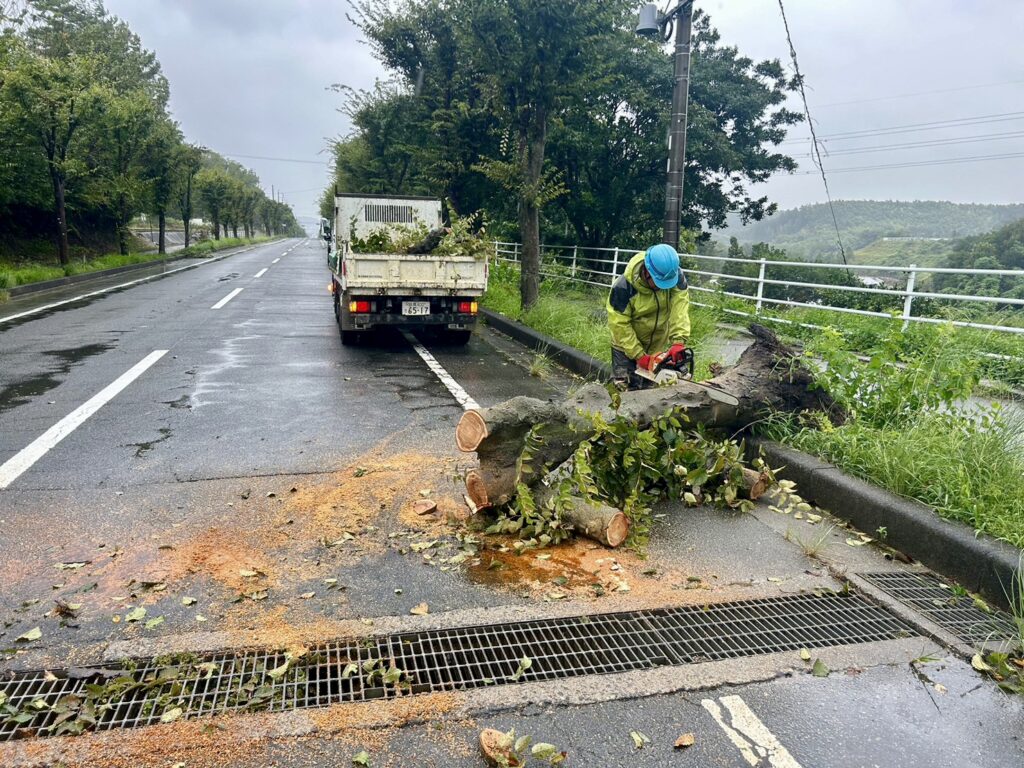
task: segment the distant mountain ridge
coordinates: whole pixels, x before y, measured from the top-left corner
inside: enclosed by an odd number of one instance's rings
[[[983,204],[964,204],[940,201],[870,201],[843,200],[833,203],[847,255],[885,238],[955,238],[983,234],[1024,218],[1024,204],[995,205]],[[815,204],[782,211],[769,218],[743,227],[737,223],[715,238],[726,241],[733,235],[743,244],[763,242],[784,249],[793,257],[817,261],[832,261],[839,253],[832,217],[827,204]]]

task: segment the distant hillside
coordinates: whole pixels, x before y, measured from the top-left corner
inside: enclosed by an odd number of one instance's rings
[[[923,267],[940,266],[952,251],[955,241],[949,240],[914,239],[906,240],[895,238],[881,238],[853,252],[850,263],[884,266],[904,266],[912,264]]]
[[[848,255],[888,237],[953,238],[983,234],[1024,218],[1024,204],[1004,205],[960,204],[937,201],[837,201],[835,205],[836,215]],[[764,242],[785,250],[792,256],[808,260],[831,261],[838,256],[834,226],[827,204],[815,204],[780,212],[769,218],[744,227],[734,226],[723,233],[723,240],[734,235],[742,244]],[[905,254],[909,256],[925,252],[932,253],[941,243],[909,243],[904,240]],[[888,259],[898,258],[900,241],[882,241]],[[864,264],[869,260],[858,257]]]

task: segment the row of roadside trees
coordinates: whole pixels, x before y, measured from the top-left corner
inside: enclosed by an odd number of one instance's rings
[[[635,36],[637,0],[412,0],[399,4],[353,0],[353,19],[391,78],[368,92],[337,85],[352,131],[335,142],[336,185],[344,191],[441,196],[462,214],[485,210],[494,235],[523,242],[522,297],[526,307],[537,298],[540,241],[602,247],[657,242],[663,217],[667,129],[674,81],[672,57],[664,46]],[[683,223],[693,234],[724,226],[728,214],[735,213],[744,221],[762,218],[776,209],[771,200],[753,193],[750,186],[796,166],[778,147],[800,116],[784,107],[794,82],[778,60],[756,61],[723,43],[706,14],[695,16],[689,143]],[[333,189],[322,200],[325,216],[331,210]]]
[[[255,175],[241,166],[187,141],[168,110],[169,85],[157,60],[125,22],[107,13],[100,0],[0,0],[0,234],[20,238],[53,236],[61,265],[68,264],[71,242],[115,242],[120,253],[127,253],[131,243],[129,224],[139,213],[149,213],[159,222],[161,253],[168,216],[180,218],[190,239],[189,222],[199,214],[212,221],[212,235],[242,229],[250,237],[260,225],[268,234],[293,233],[298,227],[289,207],[266,198]]]

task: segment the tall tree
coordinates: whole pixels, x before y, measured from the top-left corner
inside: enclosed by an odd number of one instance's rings
[[[478,166],[487,176],[514,194],[518,209],[518,221],[523,246],[520,288],[523,309],[531,307],[538,297],[540,262],[540,213],[544,206],[565,192],[558,171],[545,164],[547,145],[553,121],[576,98],[585,78],[601,77],[599,58],[594,54],[598,39],[616,24],[616,9],[606,0],[564,0],[554,3],[543,0],[457,0],[453,23],[461,31],[470,64],[481,76],[481,89],[509,126],[512,140],[504,157],[486,159]]]
[[[142,90],[116,96],[108,91],[103,117],[94,124],[93,129],[103,132],[106,141],[97,142],[102,149],[97,155],[97,174],[107,205],[111,210],[116,229],[117,240],[120,254],[128,254],[130,247],[129,225],[134,215],[142,209],[147,190],[147,180],[142,160],[149,142],[158,128],[160,117],[151,101]]]
[[[540,213],[544,206],[563,192],[557,172],[544,163],[552,123],[575,97],[584,78],[596,76],[595,65],[599,60],[591,54],[595,41],[615,25],[625,4],[596,0],[564,0],[554,3],[543,0],[429,0],[405,5],[400,11],[366,2],[356,4],[357,21],[384,63],[412,81],[424,83],[419,92],[443,96],[443,101],[426,110],[428,132],[451,134],[454,127],[498,129],[490,151],[471,165],[511,196],[524,246],[521,291],[524,307],[530,307],[537,298],[540,256]],[[433,168],[451,183],[461,170],[458,163],[446,165],[438,152]],[[489,114],[490,121],[461,118],[479,114],[478,109]],[[479,149],[487,142],[458,142],[458,146]]]
[[[61,265],[69,264],[69,251],[66,192],[68,176],[78,159],[71,152],[82,124],[96,114],[100,100],[95,83],[98,64],[96,59],[72,54],[60,59],[48,58],[28,50],[22,50],[16,57],[4,80],[4,85],[0,93],[0,109],[11,109],[16,118],[33,138],[37,149],[43,154],[52,188],[58,253]]]
[[[189,144],[181,144],[175,150],[176,188],[176,200],[183,223],[184,229],[184,243],[186,248],[190,245],[191,227],[194,211],[194,204],[193,199],[196,177],[202,167],[202,160],[203,152],[200,147]]]
[[[210,218],[215,239],[220,240],[223,217],[227,212],[231,189],[231,180],[224,171],[217,169],[205,169],[196,174],[195,181],[198,192],[206,212]]]
[[[158,120],[147,140],[143,161],[149,185],[151,208],[158,218],[158,253],[166,254],[166,216],[174,198],[178,175],[177,171],[178,149],[181,145],[181,133],[176,124],[168,118]]]

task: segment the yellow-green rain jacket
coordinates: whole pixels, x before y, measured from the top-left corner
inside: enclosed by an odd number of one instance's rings
[[[668,350],[674,343],[686,344],[690,335],[689,300],[687,282],[681,268],[679,284],[674,289],[654,291],[644,283],[640,271],[645,255],[642,251],[632,257],[623,275],[618,277],[611,288],[607,304],[608,322],[613,346],[634,360],[645,354],[655,354]]]

